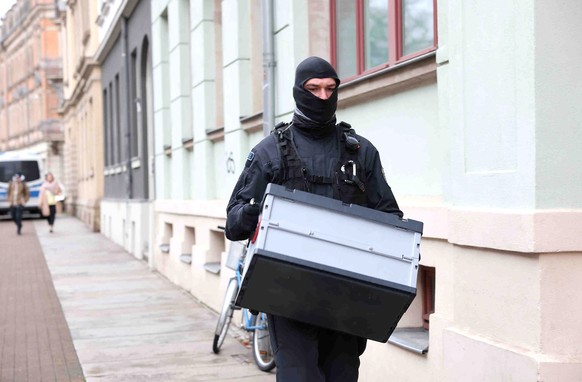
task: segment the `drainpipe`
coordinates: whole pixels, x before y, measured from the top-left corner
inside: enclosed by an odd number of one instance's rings
[[[125,238],[126,249],[129,244],[130,227],[131,229],[130,218],[129,203],[132,196],[132,186],[131,147],[131,109],[133,105],[131,99],[130,89],[132,85],[130,82],[131,77],[130,68],[130,59],[128,39],[128,18],[122,15],[122,56],[125,75],[125,83],[126,109],[125,113],[126,117],[126,141],[127,157],[126,166],[127,170],[126,183],[126,201]],[[130,248],[130,253],[133,253],[133,248]]]
[[[264,136],[268,136],[275,123],[275,80],[275,68],[276,64],[274,56],[274,23],[273,0],[262,0],[263,40],[263,66],[264,70],[263,93],[263,132]]]

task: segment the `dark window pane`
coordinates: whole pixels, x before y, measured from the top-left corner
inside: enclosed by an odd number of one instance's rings
[[[433,0],[403,0],[403,13],[402,17],[403,23],[403,55],[407,55],[434,46],[434,15]]]
[[[25,181],[31,181],[40,179],[40,173],[39,166],[37,161],[29,160],[31,161],[23,160],[15,160],[13,161],[0,162],[0,182],[9,182],[14,174],[17,173],[21,174],[25,176]]]
[[[135,49],[131,54],[131,64],[130,68],[131,82],[131,92],[130,99],[134,101],[131,104],[131,157],[136,158],[138,155],[138,117],[139,113],[138,106],[138,98],[137,67],[137,52]]]
[[[389,50],[388,39],[388,0],[366,0],[364,7],[365,43],[365,69],[369,69],[388,62],[388,54]]]
[[[356,2],[352,0],[336,0],[336,55],[337,61],[336,68],[340,78],[350,77],[357,74],[357,50],[356,11]]]

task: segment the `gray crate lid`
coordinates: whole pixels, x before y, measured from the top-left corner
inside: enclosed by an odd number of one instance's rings
[[[271,195],[318,207],[324,208],[360,218],[374,221],[380,223],[389,225],[422,234],[423,232],[423,223],[412,219],[401,219],[396,215],[358,205],[343,203],[342,201],[294,189],[290,189],[280,185],[269,183],[266,188],[264,196]]]

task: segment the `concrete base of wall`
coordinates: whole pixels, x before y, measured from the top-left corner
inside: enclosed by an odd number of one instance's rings
[[[96,232],[100,232],[100,223],[101,219],[100,210],[100,200],[91,200],[85,201],[80,199],[74,206],[74,216],[78,217],[82,221],[89,226],[92,231]]]
[[[101,233],[122,247],[138,259],[144,259],[149,249],[150,244],[149,235],[149,213],[150,201],[144,201],[104,200],[101,201],[100,221]]]
[[[194,202],[156,201],[154,209],[156,236],[151,254],[153,258],[153,267],[171,281],[188,291],[205,304],[218,312],[222,305],[223,296],[227,283],[234,275],[234,271],[225,266],[227,254],[230,244],[219,227],[224,225],[225,202],[221,201],[200,203]],[[184,262],[188,258],[190,263]]]

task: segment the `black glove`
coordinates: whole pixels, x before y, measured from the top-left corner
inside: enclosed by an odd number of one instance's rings
[[[255,229],[258,222],[258,217],[261,211],[259,204],[249,204],[251,203],[243,205],[240,217],[240,225],[243,230],[249,232],[253,232]]]

